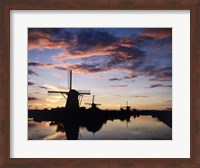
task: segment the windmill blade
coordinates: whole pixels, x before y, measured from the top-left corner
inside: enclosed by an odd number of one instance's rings
[[[48,93],[57,93],[61,94],[67,101],[67,96],[66,98],[65,93],[67,95],[68,92],[64,91],[48,91]]]
[[[96,106],[100,106],[102,104],[95,104]]]
[[[92,103],[94,103],[94,99],[95,95],[93,95],[92,99]]]
[[[78,90],[79,94],[81,94],[90,95],[90,91],[88,90],[79,90],[79,92]]]
[[[83,95],[80,95],[79,98],[79,106],[81,106]]]
[[[78,93],[81,95],[90,95],[90,93],[82,92],[84,93]]]
[[[48,91],[48,93],[54,93],[67,94],[69,92],[63,91]]]
[[[68,75],[68,85],[70,91],[72,88],[72,70],[69,70]]]

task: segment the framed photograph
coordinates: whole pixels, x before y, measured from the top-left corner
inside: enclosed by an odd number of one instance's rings
[[[43,140],[48,139],[55,140],[59,139],[76,140],[153,140],[172,140],[172,28],[28,28],[28,125],[28,140]],[[66,82],[66,73],[69,73],[67,84]],[[95,102],[97,101],[101,102],[101,104]],[[125,105],[121,105],[124,101]],[[86,88],[90,90],[84,90]]]
[[[200,129],[199,124],[200,99],[199,75],[200,21],[200,0],[189,1],[185,0],[175,1],[164,0],[160,1],[102,1],[96,0],[92,2],[79,0],[73,1],[67,0],[55,2],[51,0],[47,1],[14,1],[2,0],[1,5],[1,18],[2,22],[0,39],[1,43],[1,88],[1,141],[0,145],[1,153],[0,167],[77,167],[179,167],[184,168],[191,167],[195,168],[200,166]]]

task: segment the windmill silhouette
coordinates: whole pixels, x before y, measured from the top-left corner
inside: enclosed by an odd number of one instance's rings
[[[128,106],[128,100],[126,103],[126,106],[122,106],[121,109],[122,110],[124,110],[125,107],[126,111],[130,111],[131,106]]]
[[[58,93],[62,95],[66,100],[66,105],[65,107],[68,113],[69,112],[78,111],[79,109],[79,96],[88,95],[90,95],[90,91],[86,90],[82,90],[78,91],[74,89],[72,89],[72,70],[70,70],[69,75],[69,91],[48,91],[48,93]]]
[[[98,104],[94,103],[94,101],[95,95],[93,95],[92,99],[92,103],[85,103],[85,105],[91,105],[92,110],[93,109],[94,109],[98,108],[96,107],[102,104]]]

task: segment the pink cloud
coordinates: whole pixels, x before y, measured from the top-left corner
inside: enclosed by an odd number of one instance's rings
[[[60,64],[54,64],[46,63],[48,64],[33,61],[32,62],[28,62],[28,66],[29,66],[45,69],[51,69],[65,71],[71,70],[70,69],[74,66],[76,65],[67,62]]]
[[[58,54],[52,56],[51,59],[56,62],[63,62],[68,59],[77,58],[86,58],[96,56],[109,55],[110,53],[111,52],[100,50],[98,51],[87,51],[89,52],[76,51],[72,53],[66,52],[68,51],[61,52]]]
[[[49,69],[47,68],[52,68],[56,65],[52,64],[46,64],[38,62],[31,61],[33,62],[28,62],[28,66],[31,66],[40,68]]]
[[[159,87],[166,88],[172,88],[172,85],[158,84],[152,84],[152,85],[145,88],[155,88]]]
[[[62,75],[55,73],[52,74],[52,75],[58,78],[61,78],[62,76]]]
[[[69,45],[70,44],[66,41],[62,40],[58,40],[54,39],[48,34],[43,32],[35,31],[33,32],[29,32],[28,39],[28,50],[36,49],[40,50],[49,49],[60,49],[67,48]]]
[[[123,87],[127,87],[129,85],[111,85],[109,86],[119,88]]]
[[[141,32],[140,33],[141,36],[153,38],[158,39],[162,39],[167,38],[172,36],[172,29],[170,28],[159,28],[161,29],[155,28],[155,29],[153,28],[151,29],[145,29],[145,31]]]

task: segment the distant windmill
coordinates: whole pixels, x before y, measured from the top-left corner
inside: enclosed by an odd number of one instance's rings
[[[92,103],[85,103],[85,105],[91,105],[92,110],[93,109],[98,108],[96,107],[102,104],[98,104],[94,103],[94,101],[95,95],[93,95],[92,99]]]
[[[121,109],[127,108],[125,109],[128,111],[130,111],[130,107],[132,106],[128,106],[128,100],[126,103],[126,106],[122,106]]]
[[[70,70],[69,81],[69,91],[48,91],[48,93],[57,93],[62,94],[65,99],[67,100],[66,102],[66,106],[65,106],[67,111],[70,112],[77,111],[79,108],[79,103],[78,96],[89,95],[90,95],[90,91],[86,91],[82,90],[78,91],[74,89],[72,89],[72,70]]]

